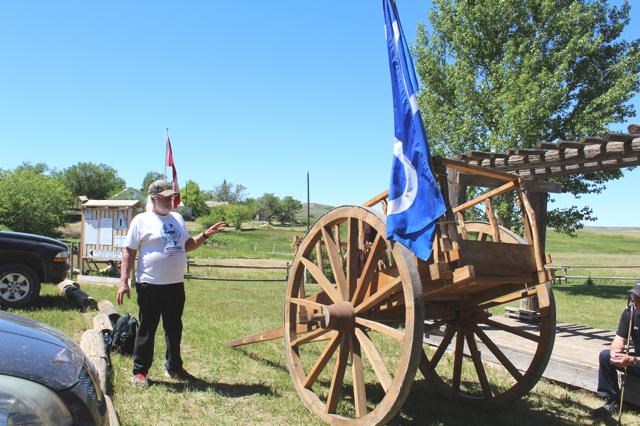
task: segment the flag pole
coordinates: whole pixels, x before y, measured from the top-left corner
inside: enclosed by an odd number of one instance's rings
[[[169,128],[166,128],[165,150],[165,155],[163,161],[163,178],[166,182],[166,172],[167,162],[168,146],[167,142],[169,138]]]

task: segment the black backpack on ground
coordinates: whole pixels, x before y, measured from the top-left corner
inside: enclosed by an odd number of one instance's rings
[[[109,349],[124,355],[129,355],[133,354],[135,340],[138,328],[138,322],[134,316],[129,313],[119,317],[113,326],[113,330],[109,344]]]

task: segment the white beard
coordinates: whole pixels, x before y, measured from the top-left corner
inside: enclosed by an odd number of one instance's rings
[[[164,215],[168,215],[171,211],[172,209],[169,207],[161,206],[158,204],[157,203],[155,207],[155,211],[157,214]]]

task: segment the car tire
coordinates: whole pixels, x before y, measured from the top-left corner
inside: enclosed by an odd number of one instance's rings
[[[27,306],[33,302],[39,296],[40,290],[40,279],[34,270],[28,266],[17,264],[0,265],[0,304],[4,307],[22,307]]]

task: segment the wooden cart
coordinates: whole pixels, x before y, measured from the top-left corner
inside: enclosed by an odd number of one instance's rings
[[[399,411],[409,392],[417,369],[445,394],[487,406],[503,404],[527,393],[539,380],[551,355],[555,333],[555,304],[549,283],[553,277],[545,270],[536,227],[536,219],[519,176],[451,160],[434,158],[434,171],[446,198],[448,170],[455,170],[480,177],[478,181],[499,180],[500,185],[454,208],[447,206],[447,213],[438,220],[432,258],[427,262],[419,260],[406,247],[386,241],[385,216],[387,193],[383,193],[361,206],[338,207],[321,217],[306,234],[295,255],[286,289],[284,309],[284,327],[233,341],[228,345],[235,346],[283,337],[288,367],[296,389],[307,409],[328,423],[368,425],[386,423]],[[510,193],[522,216],[524,228],[521,236],[499,226],[491,200]],[[503,317],[504,307],[529,297],[536,298],[539,306],[537,322],[525,325]],[[487,222],[465,222],[465,211],[483,208]]]

